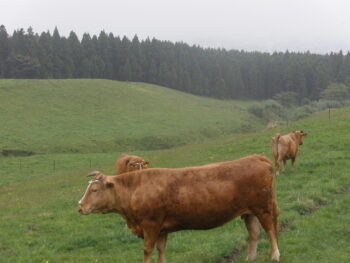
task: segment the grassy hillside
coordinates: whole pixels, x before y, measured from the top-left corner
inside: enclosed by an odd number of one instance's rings
[[[161,149],[200,141],[207,138],[256,128],[256,123],[245,110],[249,103],[216,100],[195,96],[158,86],[141,83],[133,83],[90,79],[88,80],[0,80],[0,107],[2,126],[0,130],[0,149],[32,151],[41,153],[82,152],[111,152],[132,150]]]
[[[332,120],[328,122],[328,113],[321,113],[304,120],[294,123],[289,127],[280,127],[273,131],[246,134],[237,134],[166,150],[133,152],[148,158],[153,167],[180,167],[234,159],[254,153],[261,153],[271,157],[270,140],[275,132],[286,133],[295,129],[302,129],[310,133],[305,139],[296,163],[298,168],[294,173],[289,170],[277,178],[277,192],[279,205],[281,210],[280,221],[284,227],[280,239],[280,248],[283,262],[303,263],[310,262],[347,262],[349,255],[346,245],[349,241],[349,230],[350,212],[348,207],[350,183],[350,178],[348,166],[350,155],[350,108],[332,111]],[[0,262],[116,262],[121,263],[142,262],[142,241],[133,236],[127,228],[120,216],[114,214],[82,216],[76,212],[76,206],[84,191],[88,180],[84,175],[93,170],[100,170],[106,173],[114,172],[113,162],[119,153],[105,153],[40,155],[22,158],[1,158],[0,207]],[[207,263],[230,262],[223,258],[229,256],[234,249],[243,249],[243,254],[238,253],[235,262],[245,262],[247,234],[241,220],[237,219],[220,228],[206,231],[183,231],[170,235],[167,256],[169,262],[178,263]],[[264,234],[258,249],[258,262],[269,262],[270,246]],[[55,171],[52,167],[52,162],[57,159]],[[93,161],[92,168],[88,168],[91,158]]]

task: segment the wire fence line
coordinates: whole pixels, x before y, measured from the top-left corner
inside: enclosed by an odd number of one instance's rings
[[[47,174],[51,174],[63,172],[68,172],[94,168],[95,169],[98,167],[106,165],[110,165],[107,160],[104,161],[99,159],[79,160],[79,156],[64,160],[49,159],[45,160],[36,160],[34,154],[31,158],[23,157],[18,158],[18,157],[1,158],[0,161],[1,170],[0,174],[3,173],[9,173],[14,174],[21,173],[27,174],[35,172],[38,172]]]
[[[27,173],[38,171],[47,173],[66,172],[84,169],[88,169],[95,168],[102,165],[109,165],[114,162],[116,158],[114,160],[108,157],[109,161],[103,158],[86,158],[82,159],[79,157],[75,158],[71,156],[70,158],[60,159],[53,159],[48,153],[45,158],[45,154],[40,154],[40,159],[36,159],[36,155],[34,154],[27,157],[22,156],[14,157],[16,156],[8,157],[0,157],[1,173],[10,171],[14,173],[22,172],[29,172]],[[286,119],[284,124],[276,126],[279,127],[283,126],[288,127],[291,125],[292,121]],[[328,121],[331,122],[332,120],[332,108],[328,108]],[[333,173],[332,172],[330,167],[329,174]]]

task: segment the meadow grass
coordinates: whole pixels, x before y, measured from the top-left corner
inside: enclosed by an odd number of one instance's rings
[[[84,149],[78,153],[55,153],[35,155],[27,157],[0,158],[0,231],[0,262],[116,262],[120,263],[141,262],[143,256],[141,240],[133,236],[120,216],[115,214],[82,216],[76,210],[77,202],[81,197],[86,187],[88,179],[83,176],[92,170],[99,170],[107,174],[114,174],[114,161],[122,152],[90,153],[83,153],[86,145],[77,143]],[[280,223],[291,223],[280,237],[280,248],[283,262],[346,262],[349,254],[347,249],[339,249],[348,242],[350,213],[348,207],[350,182],[348,168],[350,153],[350,108],[336,110],[332,114],[332,120],[328,122],[328,112],[320,113],[286,127],[253,133],[235,134],[170,149],[149,151],[142,150],[129,152],[149,159],[152,167],[182,167],[235,159],[254,153],[264,154],[271,158],[271,138],[276,132],[285,133],[301,128],[310,134],[305,139],[296,163],[297,167],[296,173],[288,170],[277,178],[277,190],[278,202],[281,210]],[[167,252],[168,262],[209,263],[221,262],[233,250],[247,245],[247,235],[244,225],[240,219],[236,219],[222,227],[205,231],[181,231],[170,235]],[[269,262],[270,246],[264,233],[259,246],[257,262]],[[246,248],[236,262],[245,262]],[[155,252],[152,260],[156,259]]]
[[[80,80],[0,80],[0,108],[2,123],[2,127],[0,131],[0,149],[33,151],[39,153],[70,153],[113,152],[137,150],[163,149],[195,142],[220,135],[231,134],[238,131],[255,129],[263,124],[253,117],[245,109],[252,103],[235,101],[223,101],[195,96],[163,87],[142,83],[123,82],[103,80]]]

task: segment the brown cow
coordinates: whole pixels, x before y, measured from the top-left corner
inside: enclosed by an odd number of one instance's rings
[[[87,215],[91,213],[108,213],[113,212],[121,214],[134,234],[144,239],[144,263],[149,263],[151,254],[156,245],[158,251],[158,263],[165,263],[165,250],[168,233],[186,229],[203,230],[218,227],[239,216],[243,218],[249,233],[250,240],[247,259],[255,260],[261,224],[269,236],[272,252],[272,260],[279,261],[280,255],[278,247],[278,208],[275,195],[275,180],[273,172],[273,164],[263,155],[252,155],[238,160],[211,164],[203,166],[172,169],[164,168],[154,168],[136,171],[116,176],[106,176],[97,171],[89,175],[94,177],[90,182],[83,197],[79,202],[78,211],[82,214]]]
[[[295,160],[299,149],[299,145],[302,145],[303,143],[302,137],[308,135],[302,131],[294,131],[286,135],[281,136],[280,134],[276,134],[272,139],[272,148],[273,154],[275,161],[276,171],[276,175],[279,175],[280,167],[281,162],[283,161],[284,167],[284,173],[286,169],[286,161],[291,159],[292,165],[292,171],[296,170],[295,169]]]
[[[115,167],[116,165],[116,174],[120,174],[137,170],[145,169],[149,167],[148,166],[149,162],[138,156],[123,154],[116,162]]]

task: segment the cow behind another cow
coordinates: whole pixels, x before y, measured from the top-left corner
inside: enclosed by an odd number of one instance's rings
[[[92,173],[93,178],[90,182],[83,197],[79,202],[78,211],[82,214],[115,212],[121,214],[134,234],[144,239],[144,263],[149,263],[151,254],[155,246],[158,250],[158,263],[165,263],[165,251],[168,233],[186,229],[203,230],[220,226],[239,216],[243,218],[249,233],[250,240],[247,260],[255,260],[260,230],[260,223],[268,235],[270,240],[272,252],[271,256],[273,261],[279,261],[280,255],[278,248],[278,208],[275,195],[275,180],[272,163],[265,157],[260,155],[253,155],[238,160],[211,164],[203,166],[172,169],[162,168],[154,168],[136,171],[115,176],[106,176],[97,171]]]
[[[280,134],[276,134],[272,139],[272,150],[275,162],[276,170],[276,175],[279,175],[281,162],[283,161],[284,167],[284,173],[286,169],[286,161],[291,159],[292,165],[292,171],[296,170],[295,169],[295,162],[297,154],[299,150],[299,146],[303,144],[303,139],[302,141],[303,136],[307,136],[307,134],[302,131],[294,131],[286,135],[281,136]]]
[[[124,173],[148,168],[148,166],[149,162],[138,156],[123,154],[116,162],[115,167],[116,165],[116,174],[122,174]]]

